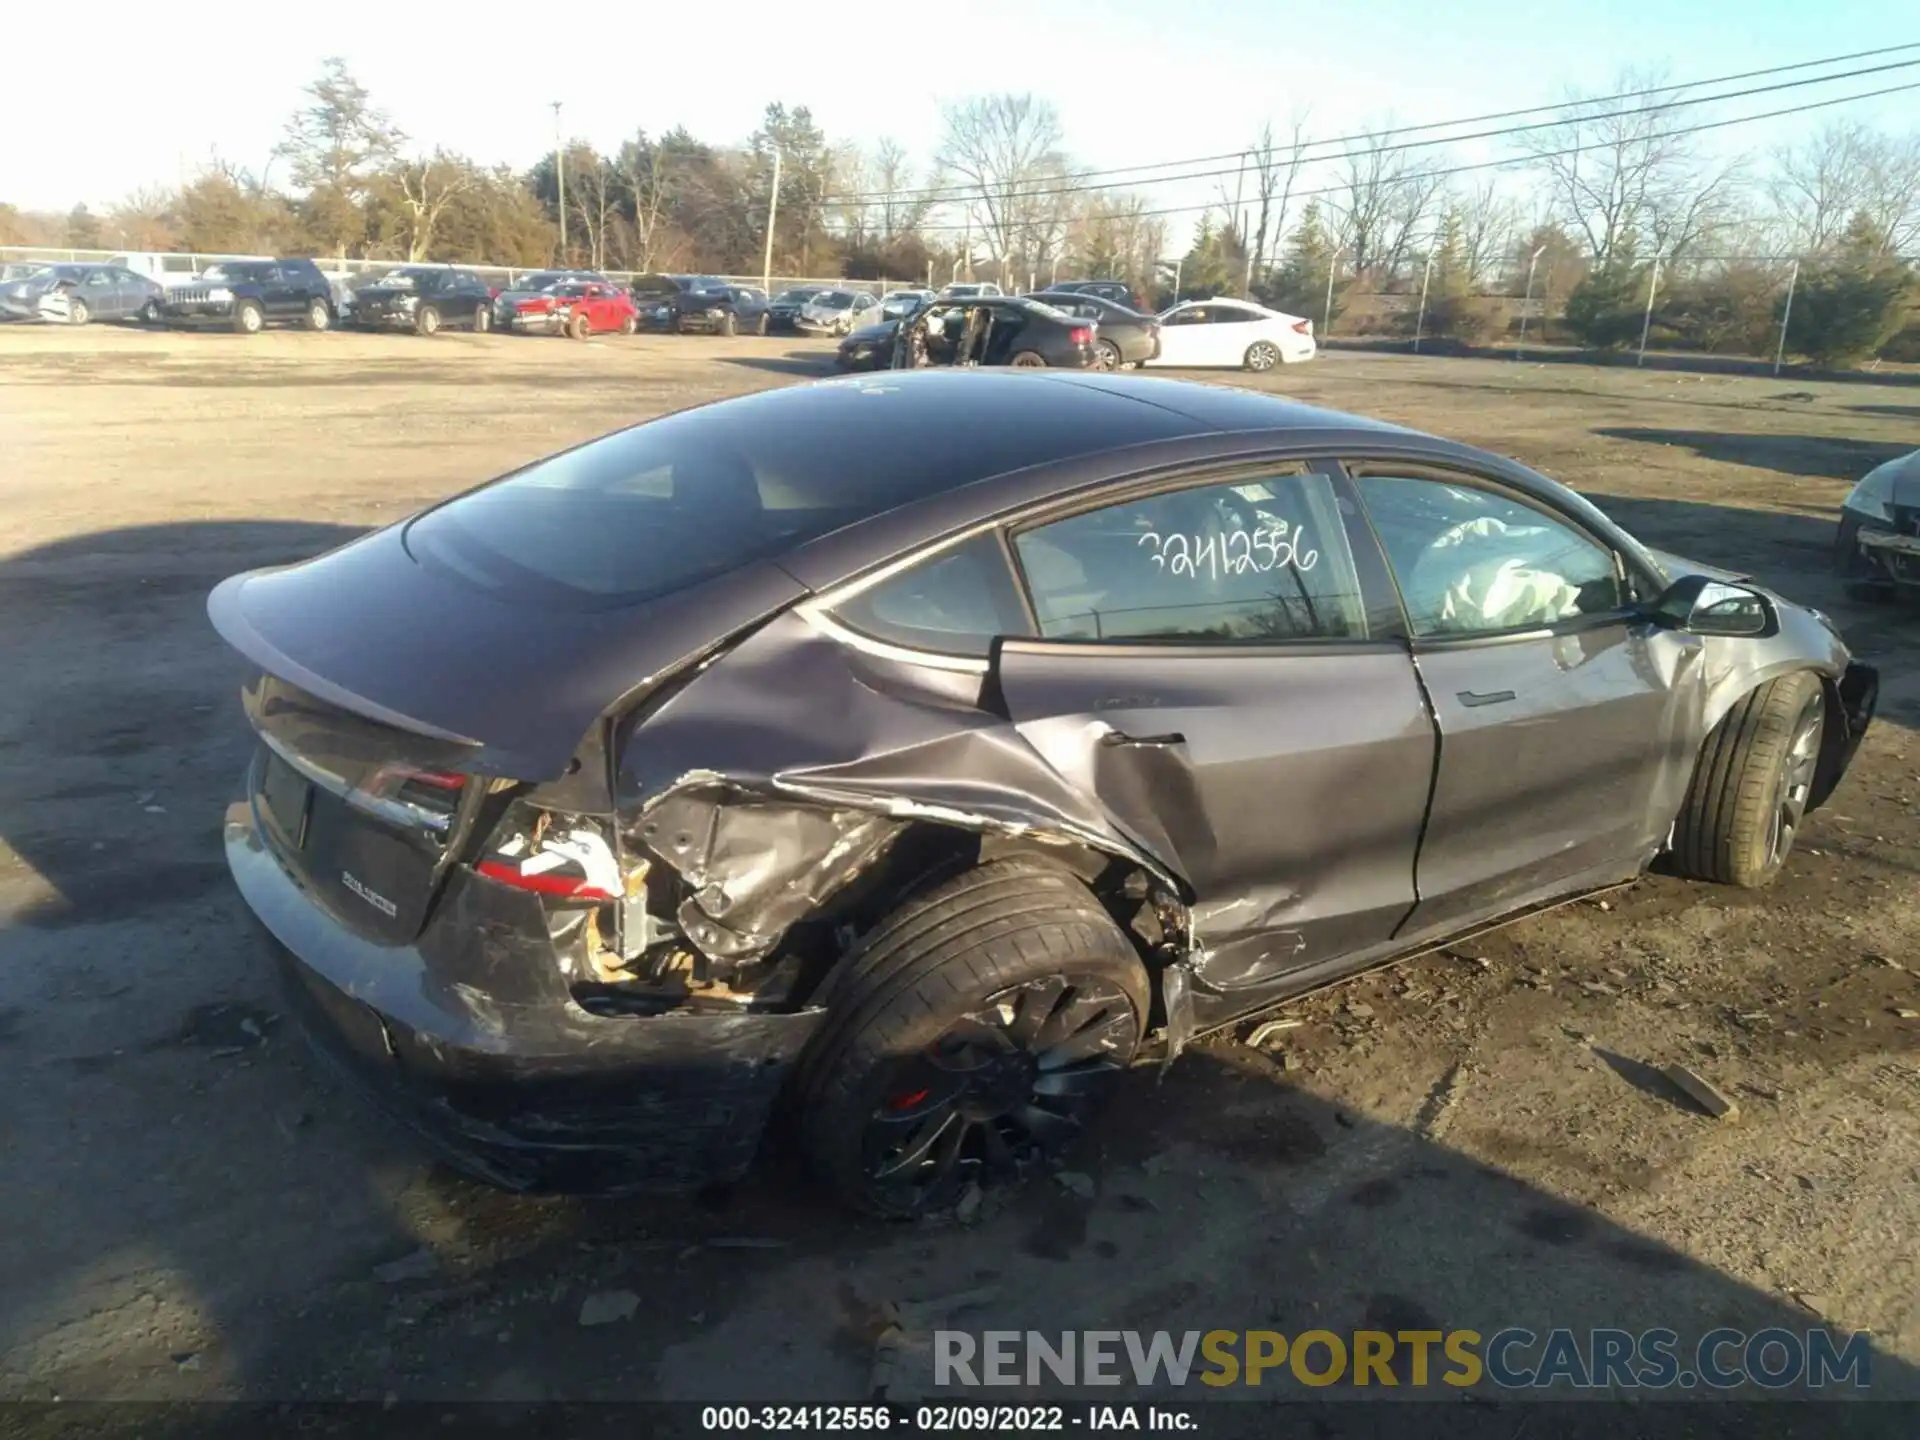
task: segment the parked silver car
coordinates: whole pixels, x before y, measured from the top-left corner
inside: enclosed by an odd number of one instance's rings
[[[97,263],[10,264],[0,271],[0,318],[15,320],[33,319],[81,325],[93,320],[138,320],[157,323],[164,287],[123,267]]]
[[[840,289],[832,289],[821,292],[803,305],[796,318],[797,329],[807,333],[822,333],[843,336],[860,327],[879,322],[883,318],[881,302],[869,292]]]
[[[918,311],[934,299],[934,292],[923,289],[904,289],[890,292],[884,297],[882,307],[883,318],[889,320],[903,318]]]

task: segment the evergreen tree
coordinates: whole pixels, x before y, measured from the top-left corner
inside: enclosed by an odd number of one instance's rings
[[[1349,282],[1336,282],[1332,290],[1331,315],[1327,311],[1328,281],[1336,259],[1334,246],[1325,229],[1317,201],[1309,201],[1284,248],[1281,262],[1264,284],[1256,286],[1256,297],[1273,308],[1312,319],[1318,328],[1324,329],[1342,313],[1345,293]]]
[[[1649,267],[1638,264],[1632,245],[1623,241],[1608,260],[1589,272],[1567,297],[1564,323],[1582,344],[1602,349],[1620,348],[1639,338],[1650,278]]]
[[[1920,286],[1909,264],[1885,252],[1884,235],[1867,216],[1856,214],[1831,254],[1802,269],[1788,320],[1787,346],[1822,365],[1840,365],[1875,355],[1901,330],[1920,295]]]

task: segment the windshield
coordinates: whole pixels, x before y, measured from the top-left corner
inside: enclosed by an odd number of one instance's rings
[[[785,290],[780,294],[776,303],[783,302],[795,304],[801,304],[809,301],[822,292],[818,288],[810,287],[798,287]]]
[[[248,281],[257,277],[257,267],[229,262],[215,264],[207,267],[200,276],[204,280]]]
[[[824,309],[842,310],[850,308],[853,302],[852,293],[841,291],[829,291],[818,296],[813,303],[818,307]]]
[[[12,283],[49,275],[56,273],[52,267],[44,264],[10,264],[0,267],[0,283]]]

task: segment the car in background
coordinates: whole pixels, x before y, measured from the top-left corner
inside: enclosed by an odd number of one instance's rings
[[[196,257],[185,254],[158,252],[132,252],[111,257],[107,263],[125,268],[169,288],[191,282],[197,273],[194,262]],[[272,260],[272,256],[242,256],[233,258],[263,260]]]
[[[867,290],[835,289],[823,290],[802,306],[796,320],[796,326],[802,333],[817,334],[848,335],[855,329],[881,321],[882,310],[879,300]]]
[[[745,1175],[771,1125],[847,1205],[885,1217],[951,1212],[989,1186],[1049,1175],[1109,1103],[1145,1096],[1125,1075],[1309,991],[1637,877],[1659,856],[1689,879],[1757,890],[1781,875],[1809,816],[1833,795],[1872,720],[1877,684],[1824,615],[1644,546],[1580,495],[1508,459],[1430,435],[1234,387],[1096,374],[1012,375],[920,373],[777,388],[669,414],[522,467],[306,561],[231,576],[206,601],[212,626],[248,665],[240,702],[257,741],[222,824],[225,861],[301,1026],[472,1174],[517,1189],[690,1190]]]
[[[338,318],[333,285],[310,258],[295,258],[223,261],[207,266],[191,283],[167,289],[159,305],[161,322],[172,327],[227,327],[241,334],[254,334],[271,324],[296,324],[317,332],[331,327]]]
[[[587,270],[552,269],[523,273],[494,294],[494,327],[505,330],[510,328],[516,305],[520,300],[542,293],[557,285],[570,282],[610,285],[616,283],[600,272]]]
[[[638,327],[638,309],[626,289],[607,281],[560,280],[539,292],[512,300],[506,327],[517,333],[544,334],[564,334],[573,339],[584,339],[593,334],[604,333],[634,334]],[[496,298],[496,319],[502,301]]]
[[[841,340],[836,350],[835,362],[838,369],[848,372],[856,372],[887,369],[892,365],[896,337],[901,321],[889,319],[861,327],[851,332]]]
[[[1857,598],[1878,599],[1891,592],[1920,593],[1920,449],[1879,464],[1862,477],[1844,499],[1835,540],[1834,569],[1848,581]]]
[[[680,334],[699,331],[719,335],[733,335],[739,327],[732,290],[725,281],[715,276],[658,274],[639,277],[631,285],[632,294],[643,324],[653,329]]]
[[[352,315],[353,328],[364,330],[407,328],[422,336],[432,336],[444,329],[464,329],[483,334],[492,328],[495,301],[491,288],[473,272],[445,266],[404,266],[381,275],[373,284],[361,287],[355,294]]]
[[[899,319],[916,312],[934,299],[934,292],[924,289],[904,289],[889,292],[882,297],[882,319]]]
[[[1108,300],[1135,311],[1142,311],[1146,309],[1136,292],[1123,281],[1109,279],[1060,281],[1049,284],[1045,290],[1054,293],[1076,293],[1094,296]]]
[[[798,315],[802,308],[820,294],[833,287],[823,286],[795,286],[782,291],[769,302],[768,313],[769,329],[776,332],[797,330]]]
[[[943,287],[939,292],[939,299],[963,299],[1000,297],[1004,293],[999,285],[993,282],[955,282]]]
[[[770,303],[765,291],[756,286],[733,285],[728,287],[733,298],[736,329],[765,336],[771,330]]]
[[[1099,367],[1095,325],[1053,308],[1036,297],[1002,297],[939,299],[909,319],[885,323],[895,327],[917,327],[919,339],[910,331],[904,345],[894,344],[882,365],[918,368],[925,366],[973,366],[1031,368],[1093,369]]]
[[[1126,305],[1089,291],[1048,290],[1034,293],[1029,297],[1070,315],[1094,322],[1098,328],[1095,345],[1099,368],[1112,371],[1143,364],[1155,357],[1159,350],[1159,322],[1154,316],[1137,311]]]
[[[156,322],[165,292],[163,286],[126,268],[104,263],[30,263],[7,266],[0,276],[0,318],[83,325],[95,320]]]
[[[1264,373],[1277,365],[1310,361],[1318,352],[1311,321],[1242,300],[1212,299],[1179,303],[1160,313],[1160,352],[1145,363],[1157,367],[1229,367]]]

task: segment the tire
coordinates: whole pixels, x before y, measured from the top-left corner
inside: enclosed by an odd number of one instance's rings
[[[311,331],[324,331],[331,327],[332,319],[332,312],[325,300],[315,299],[309,303],[303,322],[305,328]]]
[[[263,308],[257,300],[243,299],[235,306],[233,317],[233,327],[237,334],[254,335],[260,333],[265,324],[265,316]]]
[[[973,1181],[1014,1180],[1079,1135],[1133,1058],[1149,1011],[1149,979],[1130,941],[1076,876],[1037,862],[1004,859],[974,868],[902,904],[873,930],[818,997],[831,1016],[804,1059],[796,1086],[802,1142],[814,1171],[849,1205],[875,1215],[904,1219],[951,1207]]]
[[[582,312],[576,311],[567,320],[565,330],[567,337],[577,341],[582,341],[588,338],[591,333],[591,327],[587,316]]]
[[[85,301],[78,296],[70,296],[69,303],[69,323],[76,326],[83,326],[89,323],[91,317],[90,310]]]
[[[1744,695],[1712,730],[1704,744],[1675,826],[1673,856],[1677,869],[1692,878],[1748,889],[1767,885],[1780,872],[1797,836],[1821,747],[1826,701],[1818,675],[1802,670],[1771,681]]]
[[[1047,367],[1047,362],[1039,353],[1028,350],[1019,352],[1012,356],[1009,363],[1012,367],[1021,368],[1043,368]]]
[[[163,319],[159,304],[156,300],[149,300],[141,308],[138,318],[145,325],[157,327],[162,324]]]
[[[763,337],[769,334],[770,328],[769,317],[763,312],[757,319],[755,327],[755,334]]]
[[[474,334],[484,334],[490,332],[492,325],[492,310],[489,304],[476,305],[471,327]]]
[[[729,312],[722,315],[715,328],[718,335],[730,338],[736,335],[737,331],[736,317],[733,313]]]
[[[1123,367],[1123,356],[1118,346],[1110,340],[1101,340],[1096,346],[1096,368],[1108,372],[1119,372]]]
[[[418,335],[429,337],[436,335],[441,327],[441,318],[437,307],[429,305],[420,307],[415,314],[414,327]]]
[[[1243,362],[1245,367],[1249,372],[1264,373],[1271,370],[1282,361],[1282,357],[1278,348],[1271,341],[1257,341],[1247,349]]]
[[[619,332],[622,336],[631,337],[637,333],[638,325],[637,317],[628,314],[622,319]]]

